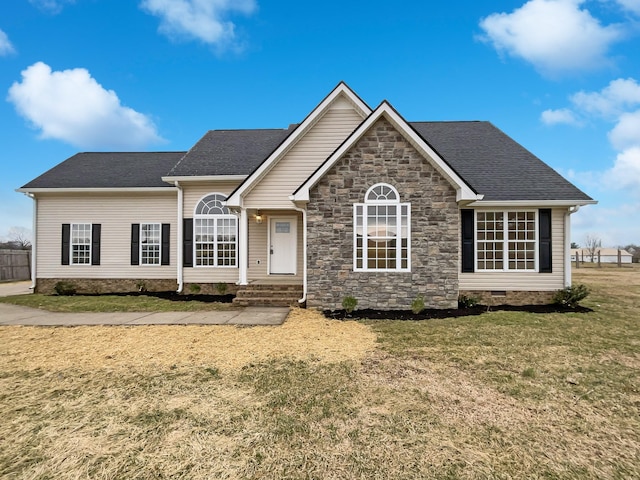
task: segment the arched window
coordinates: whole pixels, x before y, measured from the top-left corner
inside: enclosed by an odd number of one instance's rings
[[[371,187],[365,194],[364,203],[358,203],[354,205],[354,270],[359,271],[375,270],[380,271],[410,271],[410,203],[400,203],[400,197],[397,190],[391,185],[380,183]]]
[[[237,234],[238,228],[237,217],[230,213],[229,209],[222,204],[227,199],[223,194],[213,193],[202,198],[196,206],[194,213],[194,232],[195,266],[232,267],[237,267]]]

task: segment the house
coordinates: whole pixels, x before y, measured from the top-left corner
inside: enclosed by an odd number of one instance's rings
[[[489,122],[407,122],[386,100],[373,110],[344,83],[340,83],[299,123],[285,129],[211,130],[187,152],[123,153],[79,153],[18,189],[34,199],[34,289],[49,293],[60,279],[73,282],[80,291],[153,290],[204,291],[225,283],[241,303],[263,303],[284,292],[314,308],[338,309],[346,295],[358,299],[358,308],[407,309],[419,295],[430,308],[455,308],[460,295],[476,296],[487,303],[548,303],[554,291],[570,284],[570,215],[583,205],[597,203]]]
[[[580,248],[578,249],[571,249],[571,260],[576,261],[576,254],[580,262],[596,262],[600,261],[602,263],[618,263],[618,252],[620,252],[620,262],[624,264],[631,264],[633,255],[625,250],[621,250],[614,248],[597,248],[594,250],[593,259],[590,249],[586,248]]]

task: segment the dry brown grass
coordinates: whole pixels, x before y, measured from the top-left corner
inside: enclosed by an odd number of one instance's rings
[[[282,327],[89,327],[61,328],[0,327],[0,477],[27,479],[125,478],[330,479],[640,478],[640,327],[637,314],[640,303],[639,270],[580,270],[575,281],[587,283],[594,291],[585,303],[595,310],[585,314],[528,314],[520,312],[495,312],[476,317],[418,322],[338,322],[324,319],[314,312],[296,310]]]
[[[336,362],[361,359],[365,353],[374,349],[375,336],[369,328],[355,322],[340,322],[327,319],[317,312],[298,308],[292,310],[283,326],[263,327],[214,326],[93,326],[49,328],[17,326],[0,327],[0,356],[4,370],[32,370],[39,369],[49,372],[63,371],[72,368],[80,368],[85,370],[122,368],[127,369],[167,368],[171,366],[198,365],[214,366],[224,372],[235,371],[248,364],[284,358],[297,360],[316,359],[326,362]]]

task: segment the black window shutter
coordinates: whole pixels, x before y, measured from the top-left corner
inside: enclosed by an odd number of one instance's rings
[[[551,209],[539,209],[539,271],[542,273],[552,273],[552,243],[551,232],[552,228]]]
[[[161,224],[161,265],[170,265],[170,224]]]
[[[461,212],[461,226],[462,248],[462,272],[474,272],[474,210],[470,209],[463,209]]]
[[[101,231],[101,224],[92,224],[92,228],[91,263],[93,265],[100,265],[100,261]]]
[[[62,236],[61,259],[61,265],[69,265],[70,261],[70,224],[62,224]]]
[[[131,224],[131,265],[140,265],[139,252],[140,224]]]
[[[183,218],[183,266],[188,267],[193,267],[193,219],[189,218]]]

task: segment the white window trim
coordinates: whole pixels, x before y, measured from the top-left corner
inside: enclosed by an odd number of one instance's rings
[[[369,188],[364,196],[365,202],[353,204],[353,270],[359,272],[411,272],[411,203],[399,202],[400,196],[397,190],[391,185],[384,183],[378,183]],[[368,260],[367,236],[363,234],[368,231],[367,226],[367,206],[377,205],[396,206],[397,225],[398,231],[401,231],[402,225],[402,207],[407,207],[407,266],[402,269],[402,247],[401,242],[402,238],[398,236],[396,242],[396,268],[367,268]],[[381,185],[391,188],[395,193],[397,200],[388,200],[366,201],[371,191]],[[357,252],[357,211],[358,207],[362,207],[363,237],[362,267],[357,266],[358,259]]]
[[[138,240],[139,246],[139,266],[150,267],[157,267],[161,266],[162,260],[162,224],[157,222],[141,222],[139,228],[139,236]],[[159,228],[159,239],[158,243],[159,249],[158,263],[143,263],[144,256],[143,255],[143,250],[142,235],[143,225],[157,225]]]
[[[69,266],[79,266],[81,267],[92,266],[92,250],[93,240],[92,236],[93,232],[93,224],[90,222],[75,222],[70,224],[69,239]],[[74,263],[73,248],[74,245],[73,240],[73,229],[74,225],[89,225],[89,263]],[[74,244],[77,245],[82,245],[80,244]]]
[[[474,209],[474,271],[484,273],[539,273],[539,213],[537,209],[530,209],[511,208],[507,209]],[[515,212],[534,213],[534,232],[535,236],[534,245],[534,269],[508,269],[508,263],[509,261],[508,256],[509,250],[508,246],[509,242],[508,235],[508,213]],[[478,269],[478,247],[477,230],[478,219],[477,217],[479,212],[485,213],[494,212],[503,214],[504,231],[503,240],[503,263],[504,267],[501,269]],[[524,242],[532,242],[528,240]]]
[[[235,269],[239,268],[239,253],[238,249],[239,225],[239,219],[238,215],[230,214],[197,214],[196,212],[201,202],[206,198],[210,196],[217,195],[221,196],[226,199],[228,196],[220,192],[211,192],[202,196],[194,206],[193,225],[193,268],[218,269]],[[214,228],[214,234],[216,238],[214,242],[214,254],[217,260],[218,245],[217,236],[218,223],[216,219],[235,219],[236,230],[235,233],[235,242],[233,242],[235,247],[235,265],[198,265],[197,248],[198,243],[211,243],[209,242],[197,242],[196,237],[197,221],[203,219],[215,219]]]

